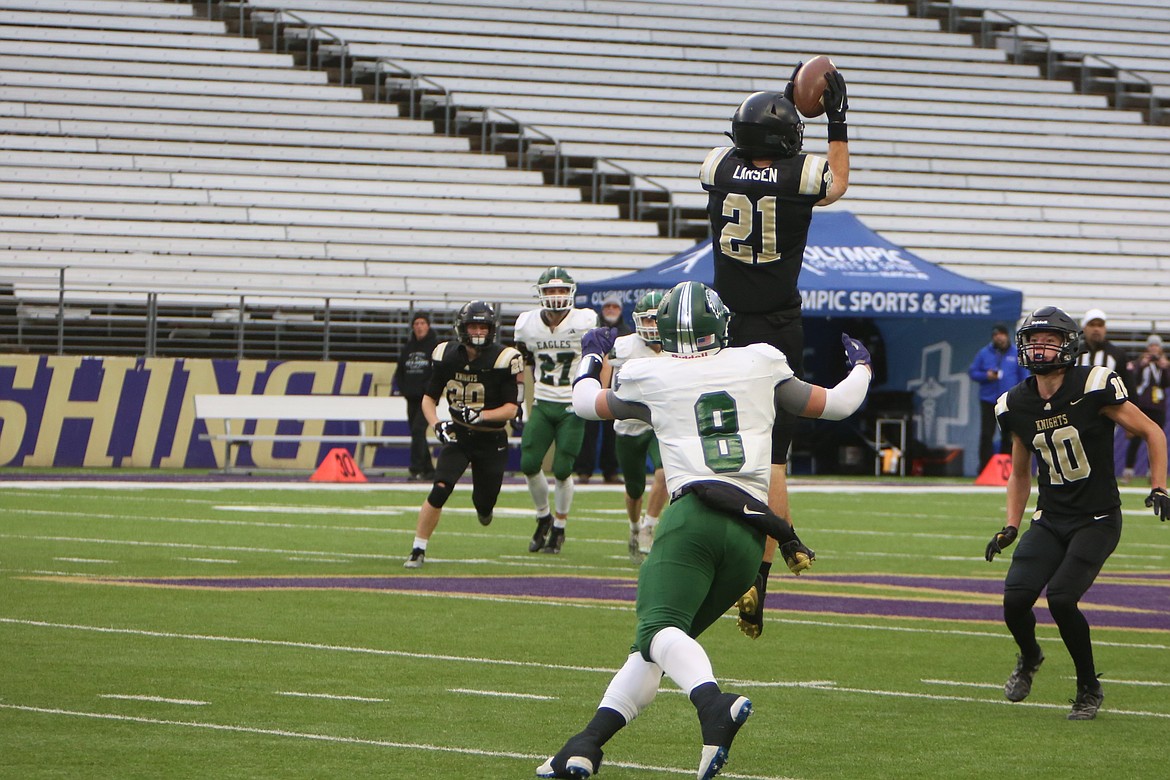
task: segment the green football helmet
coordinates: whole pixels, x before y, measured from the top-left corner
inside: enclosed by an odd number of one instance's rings
[[[657,325],[663,347],[666,352],[684,357],[695,356],[710,352],[715,352],[727,345],[730,313],[716,292],[700,282],[688,281],[677,285],[665,295],[657,310]]]
[[[637,303],[633,311],[633,317],[637,335],[649,344],[662,344],[657,324],[657,314],[665,293],[660,290],[653,290],[644,294]]]
[[[553,266],[543,272],[536,283],[537,295],[542,307],[548,311],[566,311],[573,308],[577,286],[573,279],[566,270],[558,266]]]

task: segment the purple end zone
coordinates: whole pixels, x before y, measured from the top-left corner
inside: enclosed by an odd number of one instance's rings
[[[547,577],[435,577],[402,575],[358,577],[155,578],[104,580],[126,584],[223,589],[348,589],[385,591],[458,593],[508,598],[561,599],[633,602],[637,593],[635,579],[551,576]],[[768,609],[791,612],[993,622],[1002,621],[1002,609],[998,600],[987,600],[1002,593],[1002,580],[987,578],[957,578],[885,575],[822,575],[815,579],[826,584],[861,584],[931,591],[932,598],[923,598],[920,593],[899,593],[895,591],[884,597],[785,591],[781,583],[769,594]],[[1166,576],[1120,575],[1124,582],[1098,581],[1081,603],[1093,626],[1170,631],[1170,602],[1165,585]],[[1043,623],[1053,624],[1047,609],[1036,607],[1037,619]],[[978,602],[967,600],[973,596],[983,599]],[[959,595],[964,600],[946,600]],[[1147,585],[1141,579],[1153,580]]]

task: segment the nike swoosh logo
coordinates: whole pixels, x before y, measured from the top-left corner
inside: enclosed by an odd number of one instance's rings
[[[749,515],[762,516],[767,513],[763,512],[752,510],[745,504],[742,511],[744,515]]]
[[[1071,402],[1070,405],[1071,406],[1075,405],[1081,402],[1085,398],[1081,397]]]
[[[1110,516],[1107,512],[1107,514],[1103,514],[1098,516],[1094,516],[1093,520],[1100,520],[1108,518]]]

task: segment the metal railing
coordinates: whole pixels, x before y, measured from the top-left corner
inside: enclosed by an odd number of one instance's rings
[[[1131,95],[1125,87],[1126,83],[1142,85],[1149,94],[1147,109],[1150,123],[1159,123],[1162,110],[1150,80],[1130,69],[1118,65],[1099,55],[1057,51],[1048,34],[1036,26],[1024,23],[1009,14],[994,9],[984,9],[980,21],[980,38],[985,46],[989,40],[997,43],[1001,37],[1010,37],[1013,62],[1018,64],[1022,61],[1028,42],[1035,43],[1038,50],[1042,47],[1045,57],[1046,77],[1054,78],[1060,61],[1072,61],[1079,58],[1079,85],[1081,94],[1088,94],[1092,85],[1096,80],[1092,75],[1091,60],[1100,63],[1113,72],[1113,108],[1121,110],[1126,109]],[[995,25],[1009,24],[1011,28],[1007,33],[995,30]],[[1021,29],[1031,35],[1021,34]]]
[[[388,359],[409,333],[409,313],[426,309],[437,322],[449,322],[466,299],[466,290],[424,295],[405,291],[397,294],[313,290],[308,281],[298,288],[280,280],[265,292],[196,283],[154,283],[147,289],[139,285],[69,280],[70,266],[54,268],[5,265],[0,270],[10,282],[0,290],[0,351],[22,351],[46,354],[127,354],[145,357],[165,356],[258,357],[301,357],[309,359]],[[529,297],[495,299],[497,312],[518,312],[530,305]]]
[[[525,124],[506,112],[492,107],[485,107],[478,110],[481,118],[481,150],[485,153],[495,153],[498,147],[498,139],[503,133],[497,131],[497,124],[491,121],[491,116],[495,114],[517,127],[516,138],[519,164],[522,170],[534,170],[533,158],[544,157],[544,152],[533,152],[534,147],[539,144],[545,146],[551,145],[553,149],[553,186],[560,186],[563,180],[562,173],[562,156],[561,143],[551,135],[534,127]]]
[[[374,74],[374,102],[386,102],[390,99],[389,80],[383,78],[383,68],[390,68],[404,76],[407,84],[409,111],[409,118],[413,119],[417,118],[416,111],[422,112],[422,103],[420,82],[427,84],[442,95],[444,135],[451,136],[453,127],[454,105],[454,94],[446,86],[399,63],[388,58],[379,58],[372,60],[362,60],[363,69],[372,65]]]
[[[601,203],[606,193],[608,174],[602,168],[606,166],[615,169],[629,179],[628,197],[629,219],[637,220],[645,203],[642,191],[636,186],[636,182],[640,181],[665,193],[666,198],[664,205],[667,210],[667,232],[669,237],[677,237],[677,221],[676,216],[677,208],[673,201],[669,188],[654,180],[604,158],[594,158],[591,180],[592,202]]]

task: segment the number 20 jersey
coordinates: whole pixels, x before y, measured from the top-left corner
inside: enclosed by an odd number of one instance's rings
[[[708,211],[713,239],[714,263],[714,288],[731,311],[738,313],[763,313],[799,307],[801,300],[797,286],[814,205],[825,196],[833,177],[825,158],[814,155],[799,154],[791,158],[775,160],[770,167],[760,168],[737,156],[733,147],[712,149],[700,169],[700,182],[708,194]]]
[[[1078,367],[1069,368],[1060,388],[1051,399],[1045,400],[1038,394],[1036,377],[1030,377],[999,397],[996,406],[996,413],[1002,433],[1018,436],[1037,457],[1039,493],[1037,509],[1059,515],[1079,515],[1104,513],[1121,505],[1115,475],[1114,444],[1115,423],[1099,412],[1106,406],[1121,404],[1128,400],[1126,388],[1118,375],[1106,367]]]
[[[766,502],[771,470],[771,435],[775,414],[774,387],[794,376],[785,356],[769,344],[754,344],[739,348],[725,348],[714,354],[690,359],[673,357],[632,359],[622,367],[619,386],[614,391],[619,399],[642,404],[650,409],[652,425],[657,436],[669,491],[673,492],[696,480],[716,480],[734,484]]]

